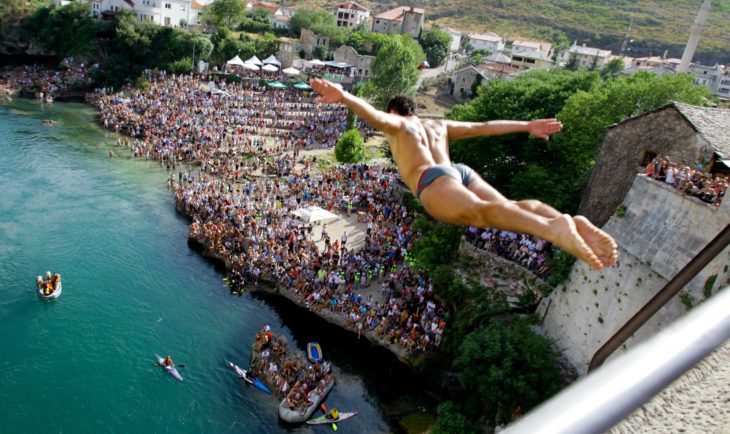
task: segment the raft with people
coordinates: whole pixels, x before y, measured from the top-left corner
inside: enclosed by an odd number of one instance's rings
[[[45,278],[41,276],[37,276],[37,280],[36,283],[38,296],[42,299],[47,300],[57,299],[62,293],[62,286],[61,277],[59,273],[52,274],[48,271]]]
[[[256,334],[252,349],[251,371],[272,390],[281,401],[278,407],[278,415],[284,421],[290,423],[302,423],[307,421],[321,405],[336,383],[330,364],[317,362],[310,364],[303,352],[290,347],[286,338],[281,335],[274,334],[267,325]]]

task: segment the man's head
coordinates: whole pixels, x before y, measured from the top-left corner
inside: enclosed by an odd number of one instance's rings
[[[389,101],[386,112],[391,113],[397,114],[403,116],[410,116],[415,115],[416,105],[415,101],[412,97],[405,95],[397,95]]]

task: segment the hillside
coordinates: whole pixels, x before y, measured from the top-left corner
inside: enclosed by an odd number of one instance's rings
[[[660,55],[667,49],[669,57],[681,57],[692,24],[703,0],[461,0],[399,0],[397,1],[373,2],[363,1],[359,3],[378,12],[402,4],[426,8],[427,25],[450,26],[461,30],[474,32],[493,31],[508,39],[523,38],[536,38],[555,41],[562,34],[570,40],[619,52],[632,17],[633,23],[629,56]],[[714,0],[695,60],[706,64],[730,63],[730,0]],[[321,6],[329,6],[338,2],[317,0]]]

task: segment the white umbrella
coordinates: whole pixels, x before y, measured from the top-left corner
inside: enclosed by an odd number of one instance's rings
[[[241,65],[244,69],[259,71],[259,67],[256,65],[251,63],[245,62]]]
[[[246,61],[246,63],[251,63],[255,65],[262,66],[263,64],[254,54],[251,58]]]
[[[281,62],[280,61],[276,59],[276,58],[273,54],[271,55],[262,62],[265,64],[272,64],[276,65],[280,67],[281,66]]]
[[[281,71],[285,74],[294,76],[295,75],[299,75],[300,73],[300,71],[295,68],[291,67],[290,67],[283,70]]]
[[[278,67],[274,65],[270,64],[269,64],[262,66],[262,70],[272,72],[274,72],[278,70]]]
[[[310,61],[310,64],[316,66],[321,66],[325,65],[325,63],[318,59],[313,59],[315,60]]]
[[[244,62],[242,61],[238,55],[235,56],[235,57],[227,61],[227,64],[232,65],[243,66]]]

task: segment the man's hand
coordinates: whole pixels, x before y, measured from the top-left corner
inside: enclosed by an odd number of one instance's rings
[[[334,84],[330,81],[318,78],[311,78],[309,82],[313,89],[315,91],[321,95],[314,100],[318,103],[338,103],[343,101],[345,92],[340,86]]]
[[[558,119],[543,119],[531,121],[528,124],[528,133],[536,137],[548,140],[550,135],[556,133],[560,131],[562,127],[562,123],[557,120]]]

